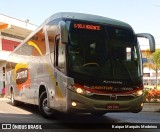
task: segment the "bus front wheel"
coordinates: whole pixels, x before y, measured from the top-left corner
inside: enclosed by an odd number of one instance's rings
[[[53,114],[53,112],[47,105],[48,100],[47,95],[46,91],[45,93],[44,91],[40,96],[39,104],[39,108],[41,113],[43,117],[47,118],[51,118]]]

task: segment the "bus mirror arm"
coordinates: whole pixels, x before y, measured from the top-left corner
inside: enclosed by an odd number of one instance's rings
[[[150,50],[151,52],[155,52],[155,40],[153,36],[151,34],[147,33],[140,33],[135,35],[138,37],[148,38],[147,39],[149,40]]]
[[[61,42],[66,44],[67,42],[68,44],[68,30],[65,22],[64,21],[60,21],[59,23],[60,33],[60,38]]]

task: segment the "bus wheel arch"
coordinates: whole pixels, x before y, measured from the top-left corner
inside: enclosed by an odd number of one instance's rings
[[[10,90],[10,95],[13,91],[13,87],[11,85]]]
[[[40,85],[39,90],[39,100],[40,98],[40,97],[43,92],[47,92],[47,91],[44,85]]]

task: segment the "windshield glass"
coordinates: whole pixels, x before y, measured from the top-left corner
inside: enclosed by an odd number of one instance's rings
[[[132,30],[127,29],[123,28],[110,26],[87,22],[75,21],[71,21],[69,25],[69,40],[70,40],[68,48],[69,75],[74,78],[80,81],[87,82],[87,83],[92,82],[99,83],[105,80],[129,80],[133,81],[137,78],[141,76],[140,67],[140,55],[137,43],[137,40]]]

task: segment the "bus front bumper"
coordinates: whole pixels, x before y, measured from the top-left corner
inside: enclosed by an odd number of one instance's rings
[[[70,90],[68,90],[67,101],[68,99],[67,108],[67,112],[71,112],[90,113],[96,113],[100,112],[101,113],[118,112],[132,112],[137,113],[141,111],[143,107],[143,95],[139,96],[140,97],[135,97],[131,99],[120,100],[116,99],[118,100],[105,99],[107,100],[94,98],[95,99],[79,94],[78,94]]]

